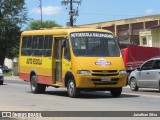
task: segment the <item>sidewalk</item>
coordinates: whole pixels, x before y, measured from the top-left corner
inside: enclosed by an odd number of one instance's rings
[[[4,79],[11,80],[22,80],[18,77],[20,76],[4,76]]]

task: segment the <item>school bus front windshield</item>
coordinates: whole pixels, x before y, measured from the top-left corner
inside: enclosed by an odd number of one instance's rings
[[[73,52],[75,56],[79,56],[98,57],[119,57],[120,55],[117,43],[115,39],[111,34],[107,33],[90,32],[80,33],[71,33],[71,41]]]

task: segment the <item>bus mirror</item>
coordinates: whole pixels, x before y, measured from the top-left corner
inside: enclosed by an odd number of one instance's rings
[[[66,45],[66,39],[62,39],[62,47],[65,47]]]

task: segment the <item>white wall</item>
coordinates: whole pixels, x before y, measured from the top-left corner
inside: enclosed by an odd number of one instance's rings
[[[10,69],[12,69],[12,64],[13,66],[12,61],[13,60],[6,58],[5,58],[4,65],[8,67]]]

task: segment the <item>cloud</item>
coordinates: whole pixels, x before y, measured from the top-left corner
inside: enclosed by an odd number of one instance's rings
[[[62,10],[62,8],[61,7],[53,6],[43,6],[42,9],[42,14],[44,15],[48,15],[59,14]],[[32,13],[40,14],[40,8],[34,8],[33,10],[32,8]]]
[[[151,14],[155,11],[152,9],[148,9],[144,11],[146,12],[144,13]]]

